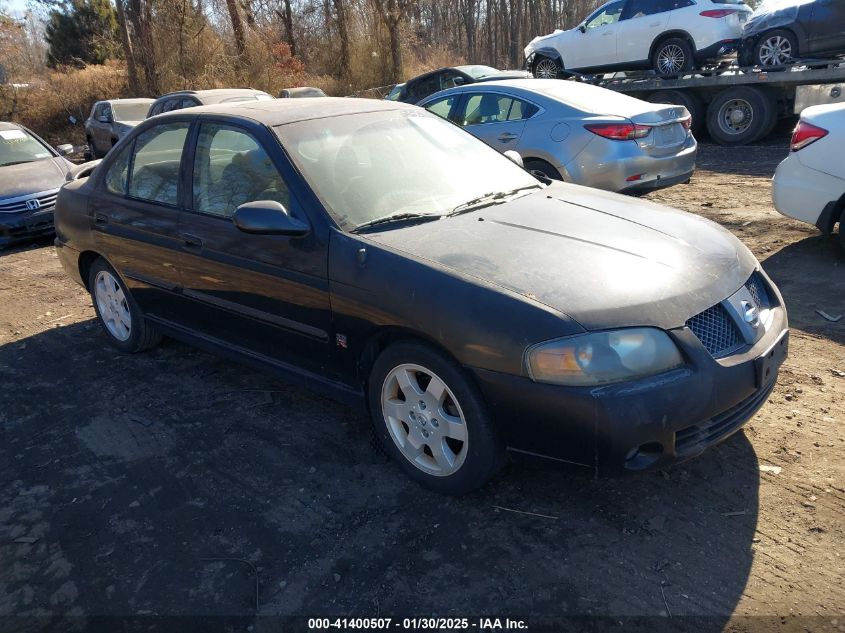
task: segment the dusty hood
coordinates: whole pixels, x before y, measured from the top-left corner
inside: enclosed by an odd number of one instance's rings
[[[66,160],[60,157],[51,157],[28,163],[0,167],[0,200],[56,189],[62,185],[71,166]]]
[[[509,203],[434,222],[368,235],[371,239],[424,260],[432,261],[450,268],[457,274],[490,282],[536,300],[565,313],[589,329],[639,325],[651,325],[669,329],[682,326],[687,319],[727,297],[742,286],[756,266],[756,259],[732,234],[704,218],[640,200],[573,185],[559,184]]]

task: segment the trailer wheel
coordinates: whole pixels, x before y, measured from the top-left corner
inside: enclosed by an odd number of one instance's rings
[[[707,128],[711,138],[721,145],[734,146],[749,144],[758,140],[771,131],[777,113],[776,104],[770,94],[761,90],[744,86],[734,86],[726,89],[717,95],[708,106],[706,118]]]
[[[645,100],[651,103],[663,103],[684,106],[690,113],[692,118],[691,123],[693,133],[697,134],[703,128],[704,122],[705,106],[703,101],[696,93],[689,90],[659,90],[649,95]]]

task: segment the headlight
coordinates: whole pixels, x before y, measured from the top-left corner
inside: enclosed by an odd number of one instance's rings
[[[537,382],[574,386],[595,386],[639,378],[657,374],[682,365],[683,360],[677,347],[664,331],[652,328],[632,328],[626,329],[593,333],[555,340],[535,345],[527,350],[526,360],[530,377]]]

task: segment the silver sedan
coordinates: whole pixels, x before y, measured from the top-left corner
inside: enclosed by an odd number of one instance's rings
[[[502,81],[461,86],[436,93],[418,104],[436,114],[450,120],[501,152],[515,150],[521,155],[527,169],[542,172],[551,178],[616,192],[641,193],[688,181],[695,169],[697,143],[690,130],[691,117],[685,107],[668,104],[653,104],[602,88],[572,81],[535,79]]]

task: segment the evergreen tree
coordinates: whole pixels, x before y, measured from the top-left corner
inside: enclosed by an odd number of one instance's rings
[[[46,27],[45,34],[48,45],[48,66],[55,67],[61,65],[83,66],[89,64],[101,64],[108,59],[117,56],[119,51],[117,18],[115,9],[109,0],[75,0],[60,8],[51,9]]]

